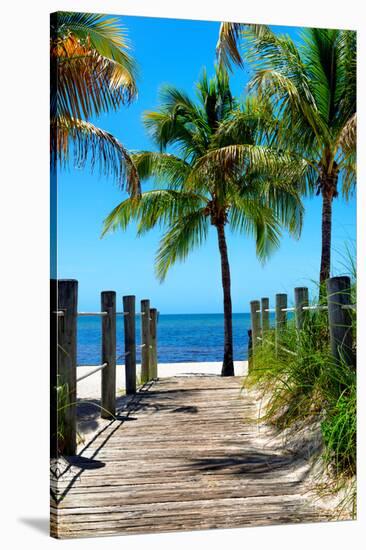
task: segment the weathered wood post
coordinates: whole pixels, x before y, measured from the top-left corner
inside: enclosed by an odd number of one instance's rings
[[[136,334],[135,321],[136,317],[135,312],[135,296],[132,295],[123,297],[124,325],[125,360],[125,375],[126,395],[136,394]]]
[[[101,418],[112,418],[115,416],[116,392],[116,292],[112,291],[103,291],[101,294],[101,311],[108,313],[102,317],[102,364],[107,363],[106,367],[101,370]]]
[[[331,350],[332,354],[336,361],[344,360],[350,366],[354,364],[354,359],[352,347],[352,319],[351,312],[349,308],[351,304],[351,298],[350,294],[351,284],[350,278],[345,276],[331,278],[326,281],[327,293],[330,340]]]
[[[258,337],[261,337],[260,313],[260,303],[257,299],[250,302],[251,316],[252,337],[253,347],[253,351],[259,343]]]
[[[296,327],[299,332],[303,328],[307,313],[307,311],[303,309],[304,305],[306,308],[309,304],[309,295],[307,287],[297,287],[294,289],[295,301],[295,309]]]
[[[251,319],[252,337],[252,347],[251,368],[254,364],[254,357],[256,348],[260,342],[257,338],[261,336],[260,315],[260,304],[259,300],[254,300],[250,302]]]
[[[287,309],[287,294],[280,293],[276,294],[275,317],[275,332],[276,352],[278,352],[278,347],[281,335],[281,334],[286,327],[287,319],[287,312],[282,310]]]
[[[248,371],[249,373],[252,367],[253,357],[252,359],[253,352],[253,348],[252,331],[250,328],[247,332],[248,336]]]
[[[146,299],[141,301],[141,365],[141,383],[144,384],[150,380],[150,370],[149,366],[150,362],[150,301]]]
[[[261,299],[261,311],[262,331],[262,335],[263,337],[264,333],[268,331],[270,327],[269,316],[269,310],[268,312],[269,306],[269,298],[265,297],[264,297],[262,298]]]
[[[58,280],[58,301],[57,310],[63,312],[63,316],[58,318],[58,340],[57,344],[58,354],[57,384],[58,390],[58,402],[57,406],[58,418],[58,429],[62,431],[62,437],[59,438],[58,445],[63,455],[70,456],[76,454],[76,400],[77,396],[76,385],[77,351],[77,314],[78,282],[72,279]]]
[[[157,308],[151,308],[150,311],[150,370],[150,379],[155,379],[158,377],[157,366]]]

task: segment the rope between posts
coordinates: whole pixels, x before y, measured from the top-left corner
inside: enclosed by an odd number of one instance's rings
[[[118,360],[127,356],[130,354],[130,351],[123,353],[119,355],[116,359],[117,362]]]
[[[108,312],[104,311],[102,312],[78,312],[77,315],[80,316],[107,316],[108,314]]]
[[[328,305],[322,305],[318,304],[316,305],[306,306],[302,306],[301,309],[305,311],[308,310],[328,310]],[[343,304],[345,305],[341,305],[341,309],[348,310],[354,310],[354,312],[357,308],[357,304]],[[296,311],[296,307],[290,307],[286,308],[281,308],[281,310],[279,311],[285,312],[289,312]],[[276,308],[267,308],[263,310],[266,312],[276,312]],[[255,313],[261,313],[261,309],[257,309]]]
[[[108,364],[109,363],[103,363],[103,364],[99,366],[93,370],[86,374],[81,376],[82,377],[77,378],[77,380],[75,381],[79,382],[84,379],[88,377],[105,368]]]

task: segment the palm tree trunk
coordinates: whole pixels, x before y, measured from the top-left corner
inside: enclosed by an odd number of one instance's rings
[[[338,196],[337,186],[338,182],[339,168],[335,160],[333,159],[330,165],[331,157],[329,150],[326,155],[328,159],[328,164],[320,168],[319,190],[321,191],[322,201],[322,249],[321,254],[319,299],[326,297],[325,281],[330,277],[331,259],[332,206],[332,200]]]
[[[321,227],[322,234],[322,248],[321,255],[320,278],[320,283],[321,287],[320,291],[322,294],[322,288],[325,282],[330,276],[331,250],[331,242],[332,220],[332,196],[328,193],[322,193],[322,229]]]
[[[233,351],[232,315],[231,288],[230,268],[229,264],[224,224],[220,224],[216,226],[218,235],[218,239],[221,261],[221,266],[224,306],[224,355],[221,376],[234,376]]]

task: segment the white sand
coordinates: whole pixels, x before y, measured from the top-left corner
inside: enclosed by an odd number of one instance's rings
[[[158,377],[162,378],[174,376],[185,376],[194,374],[199,375],[220,375],[222,366],[222,362],[193,362],[189,363],[164,363],[158,365]],[[90,398],[99,399],[101,391],[101,371],[98,372],[80,381],[77,386],[77,394],[79,398]],[[116,387],[117,393],[125,388],[125,370],[124,365],[117,365],[117,380]],[[248,361],[236,361],[234,364],[235,376],[243,376],[247,374]],[[77,378],[95,369],[95,367],[89,366],[83,366],[77,368]],[[137,364],[137,374],[139,377],[141,366]]]

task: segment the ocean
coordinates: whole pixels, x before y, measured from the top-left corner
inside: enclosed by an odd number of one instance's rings
[[[219,361],[223,360],[223,332],[224,322],[222,314],[160,314],[158,322],[157,347],[158,351],[158,363]],[[78,317],[78,365],[96,365],[101,363],[101,319],[97,317]],[[239,314],[233,314],[234,356],[234,360],[247,360],[248,336],[248,330],[250,326],[250,313]],[[124,353],[124,341],[123,318],[117,316],[117,357]],[[136,343],[140,345],[140,317],[136,316]],[[139,363],[141,355],[139,348],[137,348],[137,360]],[[125,359],[121,357],[117,362],[122,365]]]

